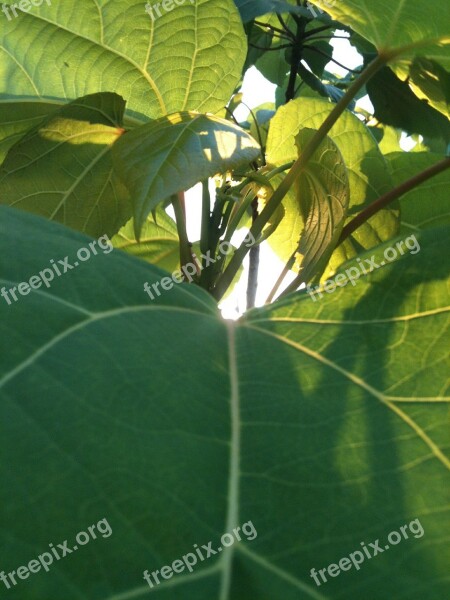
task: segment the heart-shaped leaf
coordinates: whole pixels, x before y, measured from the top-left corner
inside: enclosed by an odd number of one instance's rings
[[[181,600],[275,600],[366,598],[375,599],[441,600],[447,597],[448,546],[447,491],[448,478],[447,375],[445,357],[448,350],[447,251],[448,228],[419,233],[421,252],[377,271],[359,283],[356,295],[350,285],[314,303],[306,294],[297,294],[268,308],[252,311],[238,323],[221,321],[213,301],[196,286],[176,285],[150,301],[141,286],[156,283],[168,274],[117,251],[96,256],[51,282],[13,300],[8,290],[47,267],[50,260],[67,255],[70,260],[91,241],[87,237],[20,211],[0,208],[0,284],[12,303],[0,296],[0,416],[2,448],[0,549],[5,577],[10,586],[3,595],[11,599],[122,600],[151,596]],[[46,551],[51,557],[66,540],[70,554],[35,572],[21,569]],[[190,553],[197,558],[191,574],[181,559],[182,573],[164,569]],[[341,559],[357,551],[359,565],[336,571]],[[152,588],[142,579],[145,571],[158,572]],[[75,549],[77,532],[85,532],[83,546]],[[13,585],[7,574],[20,571],[23,576]],[[106,518],[112,532],[94,527]],[[316,584],[311,569],[324,572]],[[371,549],[377,539],[381,551]]]

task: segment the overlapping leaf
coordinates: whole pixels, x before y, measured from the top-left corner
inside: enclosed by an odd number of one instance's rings
[[[158,208],[153,215],[149,215],[144,224],[141,233],[139,242],[136,238],[134,231],[134,223],[132,219],[123,227],[112,240],[114,247],[146,261],[167,271],[172,272],[179,267],[179,241],[177,229],[175,221],[167,214],[163,208]]]
[[[4,100],[0,102],[0,165],[1,165],[9,149],[28,131],[43,121],[46,116],[58,109],[58,105],[50,103],[26,102],[19,102]]]
[[[301,282],[308,282],[313,278],[321,276],[334,250],[343,228],[347,215],[350,197],[349,182],[345,162],[337,146],[330,138],[326,137],[321,144],[300,175],[296,184],[297,199],[305,225],[300,237],[298,248]],[[300,155],[316,133],[315,129],[303,128],[295,139]]]
[[[127,190],[115,174],[111,158],[111,147],[124,132],[122,121],[125,105],[123,99],[112,93],[102,93],[81,98],[51,113],[29,132],[12,147],[0,169],[0,203],[29,211],[62,223],[96,237],[106,234],[113,235],[131,216],[131,207]]]
[[[379,0],[374,8],[373,0],[335,0],[328,10],[332,17],[351,27],[358,33],[374,44],[378,50],[391,52],[403,49],[401,56],[395,58],[395,64],[400,68],[407,68],[412,56],[425,54],[429,58],[433,59],[444,66],[450,66],[450,54],[446,45],[450,43],[450,38],[448,28],[448,21],[445,17],[445,6],[440,2],[431,2],[427,0],[402,0],[398,2],[392,2],[388,0]],[[312,4],[319,6],[323,0],[311,0]]]
[[[374,76],[366,86],[369,97],[374,107],[374,115],[380,122],[403,130],[409,134],[419,134],[428,138],[442,138],[446,143],[450,143],[450,124],[447,118],[429,105],[427,101],[418,99],[407,83],[402,81],[388,68],[384,68]]]
[[[420,97],[426,98],[432,106],[448,117],[450,116],[450,72],[446,70],[434,61],[423,58],[418,58],[412,64],[410,70],[410,83]]]
[[[246,23],[257,17],[271,12],[282,13],[292,12],[305,17],[311,18],[314,13],[307,8],[298,5],[295,0],[234,0],[236,5],[239,9],[243,22]]]

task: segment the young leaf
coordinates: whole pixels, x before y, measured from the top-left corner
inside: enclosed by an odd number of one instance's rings
[[[270,102],[261,105],[253,109],[252,112],[256,119],[256,122],[251,114],[248,118],[250,122],[250,132],[254,139],[258,141],[262,147],[265,147],[267,139],[270,121],[275,114],[275,105]]]
[[[330,138],[326,137],[298,179],[296,186],[298,201],[304,223],[298,246],[299,278],[299,284],[321,276],[334,250],[343,228],[347,215],[350,197],[349,182],[345,162],[337,146]],[[296,137],[296,143],[300,154],[317,131],[313,129],[303,128]]]

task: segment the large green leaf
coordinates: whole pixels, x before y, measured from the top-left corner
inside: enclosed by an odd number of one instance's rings
[[[106,518],[113,534],[91,542],[6,591],[10,599],[125,600],[150,596],[179,600],[370,599],[442,600],[448,596],[448,500],[446,493],[449,437],[446,422],[446,367],[448,308],[446,230],[420,233],[421,252],[376,272],[372,276],[315,302],[301,293],[265,309],[253,311],[238,324],[220,320],[212,300],[200,290],[181,284],[150,301],[142,289],[143,282],[155,283],[166,273],[116,251],[96,256],[42,288],[9,305],[0,297],[1,320],[0,411],[2,449],[0,546],[4,571],[11,572],[66,539],[71,549],[77,533]],[[0,223],[0,283],[8,289],[65,255],[72,258],[90,239],[28,214],[3,208]],[[219,547],[221,535],[251,520],[258,535],[241,535],[242,541],[197,564],[191,576],[186,570],[152,589],[143,581],[143,570],[158,570],[211,541],[213,550]],[[309,570],[323,568],[360,549],[380,538],[383,553],[317,587]],[[405,525],[410,537],[386,550],[387,534]],[[424,534],[408,532],[408,524],[419,518]]]
[[[401,199],[402,226],[407,232],[446,224],[450,224],[450,206],[449,201],[450,177],[450,170],[442,173],[405,194]],[[399,185],[442,160],[442,156],[431,153],[415,153],[396,152],[387,155],[390,167],[395,184]]]
[[[127,133],[119,143],[115,144],[113,152],[113,160],[117,171],[130,190],[134,207],[135,230],[137,238],[148,214],[160,202],[177,192],[188,189],[198,182],[216,174],[252,161],[260,155],[260,149],[256,141],[246,132],[229,121],[214,116],[194,113],[178,113],[151,122]]]
[[[427,0],[400,0],[396,3],[389,0],[380,0],[374,5],[373,0],[335,0],[327,10],[333,18],[351,27],[358,33],[374,44],[379,51],[397,51],[401,49],[408,50],[396,59],[395,63],[400,67],[409,64],[411,55],[424,53],[430,58],[444,64],[450,65],[450,54],[445,45],[450,43],[450,39],[444,4],[439,1],[431,2]],[[311,0],[312,4],[320,6],[323,0]]]
[[[127,100],[127,110],[136,116],[154,118],[180,110],[217,111],[226,104],[239,79],[246,52],[246,41],[241,21],[232,0],[199,0],[174,3],[166,2],[171,9],[160,8],[161,16],[153,20],[145,10],[145,3],[140,0],[123,0],[116,2],[105,0],[64,0],[64,8],[60,2],[45,3],[9,21],[2,14],[2,26],[0,78],[0,97],[33,98],[41,102],[45,99],[64,101],[100,91],[115,91]]]
[[[51,113],[12,147],[0,169],[0,203],[29,211],[62,223],[96,237],[106,234],[113,235],[131,216],[131,207],[127,190],[114,172],[111,157],[111,147],[124,132],[122,121],[125,104],[121,97],[110,93],[102,93],[81,98]]]
[[[368,128],[354,115],[348,111],[338,120],[329,133],[330,138],[334,141],[343,157],[347,168],[350,187],[349,219],[392,187],[392,181],[385,160]],[[325,119],[333,109],[333,105],[325,101],[306,97],[297,99],[280,108],[270,124],[267,146],[267,161],[272,164],[282,165],[297,158],[295,136],[304,127],[318,129]],[[345,260],[354,256],[360,247],[367,249],[389,239],[396,233],[398,226],[398,211],[394,208],[389,208],[376,215],[367,223],[356,231],[353,236],[338,248],[331,259],[331,267],[335,268]],[[294,194],[290,193],[284,202],[286,217],[270,239],[270,243],[283,260],[287,260],[297,244],[303,223],[300,217],[300,208]]]

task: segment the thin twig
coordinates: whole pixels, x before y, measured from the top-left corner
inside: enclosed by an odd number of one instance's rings
[[[272,301],[285,278],[291,269],[295,262],[295,257],[297,253],[297,247],[288,260],[276,282],[269,295],[266,300],[265,304],[269,304]]]
[[[231,118],[237,126],[240,126],[238,121],[237,120],[234,116],[233,112],[228,108],[230,107],[225,107],[226,112],[230,115]]]
[[[323,40],[330,41],[333,39],[342,39],[349,40],[348,36],[334,36],[330,34],[331,35],[327,36],[308,37],[308,43],[310,43],[317,40]]]
[[[329,25],[325,25],[325,26],[318,27],[314,29],[306,31],[305,34],[306,34],[305,37],[309,37],[315,34],[316,33],[320,33],[327,30],[332,28],[333,27]]]

